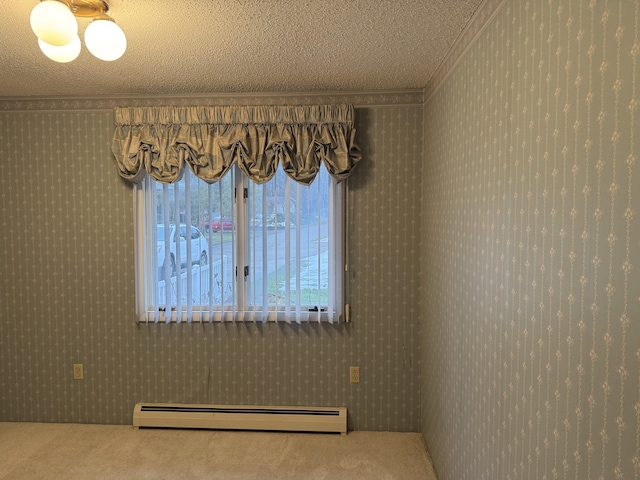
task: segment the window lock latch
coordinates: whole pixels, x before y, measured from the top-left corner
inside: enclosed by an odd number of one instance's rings
[[[243,272],[244,274],[245,280],[249,275],[249,266],[244,266]],[[236,276],[237,278],[238,272],[238,267],[235,268]]]
[[[327,310],[327,308],[326,307],[322,307],[320,308],[317,306],[312,306],[314,307],[309,307],[308,311],[311,312],[326,312]]]

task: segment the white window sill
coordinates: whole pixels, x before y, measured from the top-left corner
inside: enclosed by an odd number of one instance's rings
[[[167,319],[164,311],[159,311],[156,317],[156,311],[149,311],[137,318],[137,323],[223,323],[229,322],[270,323],[341,323],[345,321],[344,315],[339,315],[334,312],[321,311],[321,312],[304,310],[299,312],[292,311],[287,314],[285,311],[268,311],[266,321],[262,311],[212,311],[214,312],[194,310],[192,314],[191,322],[188,321],[186,310],[183,310],[182,315],[178,315],[175,310],[171,312],[171,318]]]

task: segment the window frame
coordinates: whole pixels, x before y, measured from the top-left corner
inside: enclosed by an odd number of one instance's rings
[[[147,176],[134,189],[134,216],[136,317],[138,323],[176,323],[249,322],[345,323],[350,321],[347,245],[347,181],[337,182],[329,176],[329,182],[336,191],[329,196],[329,202],[340,203],[329,208],[335,216],[329,218],[329,231],[333,230],[335,259],[329,266],[337,282],[341,283],[342,288],[335,288],[334,308],[329,311],[329,305],[305,306],[292,316],[291,308],[270,306],[266,310],[247,309],[247,283],[241,274],[236,274],[233,307],[216,306],[212,309],[207,305],[193,305],[191,311],[187,313],[187,306],[183,304],[180,316],[174,306],[169,317],[164,309],[149,304],[149,299],[154,297],[154,289],[158,274],[155,233],[156,221],[155,191],[155,181]],[[249,187],[250,180],[234,165],[235,194],[233,219],[236,224],[233,263],[240,273],[240,266],[248,264],[245,260],[249,255],[249,241],[252,219],[249,215],[249,208],[242,192]],[[192,228],[199,226],[188,223]]]

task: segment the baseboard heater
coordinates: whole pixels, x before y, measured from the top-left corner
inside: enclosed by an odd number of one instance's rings
[[[135,406],[133,414],[133,427],[183,428],[233,430],[320,432],[347,434],[347,409],[343,407],[301,407],[189,404],[157,403],[139,402]]]

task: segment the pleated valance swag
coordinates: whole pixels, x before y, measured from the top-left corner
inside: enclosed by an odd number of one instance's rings
[[[323,163],[332,177],[339,181],[349,176],[362,157],[355,141],[354,114],[353,105],[314,105],[310,106],[247,106],[135,107],[115,109],[115,130],[112,146],[120,176],[137,184],[148,174],[157,181],[168,184],[180,180],[186,164],[196,176],[209,183],[218,182],[235,163],[247,177],[256,183],[264,183],[271,179],[280,165],[290,178],[304,185],[311,184]]]

